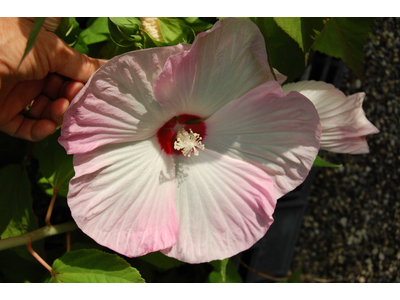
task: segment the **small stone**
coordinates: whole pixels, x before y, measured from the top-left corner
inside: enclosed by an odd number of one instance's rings
[[[384,260],[385,256],[381,251],[379,254],[379,260]]]
[[[346,227],[347,223],[347,218],[346,217],[342,217],[339,221],[340,224],[344,227]]]

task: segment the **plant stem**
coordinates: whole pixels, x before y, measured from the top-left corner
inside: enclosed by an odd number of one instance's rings
[[[34,251],[31,245],[31,241],[29,241],[28,245],[27,243],[27,248],[28,250],[37,261],[41,264],[50,272],[53,277],[54,275],[54,273],[52,267],[49,265],[47,263],[43,258],[42,259],[38,253]]]
[[[71,248],[71,232],[67,232],[66,235],[66,252],[70,252]]]
[[[49,205],[45,220],[46,225],[48,226],[52,226],[50,222],[50,220],[54,206],[58,191],[58,188],[56,187],[53,188],[53,193],[51,201]]]
[[[78,228],[74,221],[70,221],[65,223],[53,226],[46,226],[31,232],[18,236],[0,240],[0,251],[18,246],[25,245],[32,241],[32,242],[38,240],[51,236],[67,232],[72,231]]]

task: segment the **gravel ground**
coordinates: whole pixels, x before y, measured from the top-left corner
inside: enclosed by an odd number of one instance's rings
[[[400,145],[399,124],[400,100],[400,65],[399,60],[400,38],[400,18],[376,18],[371,30],[377,41],[369,39],[365,48],[364,71],[365,83],[358,79],[351,70],[347,69],[341,90],[348,95],[365,90],[366,94],[363,107],[369,120],[380,130],[379,134],[367,137],[371,153],[363,155],[346,155],[324,152],[320,155],[329,162],[343,164],[341,168],[320,168],[315,178],[306,212],[291,267],[292,273],[301,268],[303,281],[368,282],[400,282],[400,190],[399,186],[400,156],[398,149]]]

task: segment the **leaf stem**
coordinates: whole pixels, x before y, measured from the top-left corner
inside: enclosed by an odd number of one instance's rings
[[[27,244],[31,241],[41,240],[47,237],[67,232],[72,231],[78,228],[74,221],[70,221],[68,222],[53,226],[46,226],[31,232],[18,236],[0,240],[0,251],[3,250],[23,245]]]
[[[42,259],[38,253],[34,251],[31,245],[31,241],[29,241],[28,245],[27,243],[27,248],[28,250],[37,261],[41,264],[50,272],[53,277],[54,275],[54,273],[52,267],[49,265],[47,263],[43,258]]]
[[[71,232],[67,232],[66,235],[66,252],[70,252],[71,250]]]
[[[58,191],[58,189],[59,188],[55,187],[53,189],[53,194],[48,208],[45,220],[46,225],[48,226],[52,226],[50,222],[50,220],[54,206]]]

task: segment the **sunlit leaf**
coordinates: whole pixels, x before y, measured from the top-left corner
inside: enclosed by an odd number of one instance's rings
[[[213,24],[211,23],[206,22],[202,20],[198,17],[182,17],[178,19],[180,19],[182,20],[190,27],[196,32],[204,31],[209,29],[212,28]]]
[[[137,269],[131,267],[128,263],[116,254],[110,254],[94,249],[87,249],[69,252],[60,258],[54,261],[52,267],[55,275],[52,277],[51,282],[80,283],[143,283],[144,281]]]
[[[92,18],[87,22],[89,23],[90,21],[90,24],[86,29],[82,30],[81,35],[83,42],[87,45],[89,45],[97,43],[106,41],[110,39],[110,34],[108,24],[108,18],[104,17],[100,17],[98,18]]]
[[[289,78],[285,81],[287,83],[291,82],[300,76],[306,68],[305,64],[304,55],[298,44],[286,33],[278,26],[272,17],[268,18],[262,18],[250,18],[259,28],[264,37],[266,45],[269,63],[274,68]]]
[[[33,47],[36,41],[37,36],[39,33],[44,23],[46,18],[44,17],[35,17],[34,19],[34,23],[32,29],[32,30],[28,38],[27,44],[25,50],[18,67],[21,65],[24,59],[28,54]]]
[[[278,26],[286,32],[292,39],[296,41],[302,50],[305,55],[305,62],[307,65],[307,60],[312,46],[315,40],[325,25],[328,18],[316,17],[275,17],[274,19]]]
[[[333,164],[326,161],[321,158],[322,157],[317,156],[313,164],[313,167],[319,166],[320,167],[341,167],[342,165]]]
[[[19,165],[12,164],[5,167],[0,170],[0,235],[2,239],[17,236],[34,230],[38,228],[37,220],[32,209],[32,198],[30,193],[31,189],[29,180],[26,171]]]
[[[341,17],[339,18],[331,18],[327,24],[323,29],[313,45],[313,50],[321,52],[333,57],[341,58],[346,64],[359,78],[363,79],[363,68],[364,46],[370,31],[370,26],[373,22],[373,18],[349,18]]]
[[[108,18],[108,26],[110,34],[112,41],[120,47],[130,47],[134,45],[138,42],[142,42],[142,37],[139,35],[140,31],[141,23],[139,18],[135,17],[129,17],[125,18],[121,17],[114,17],[112,18]]]
[[[209,263],[214,267],[214,270],[209,274],[208,281],[211,283],[241,283],[242,279],[232,261],[228,258],[220,261],[213,261]]]
[[[67,155],[65,150],[58,142],[58,138],[60,135],[60,129],[53,134],[41,141],[36,143],[33,152],[34,156],[39,160],[39,166],[42,174],[53,187],[57,187],[58,193],[62,196],[66,196],[68,192],[68,187],[70,179],[74,176],[73,163],[73,155]]]
[[[160,24],[161,32],[166,44],[170,46],[179,44],[180,43],[192,43],[195,38],[195,34],[192,28],[186,25],[183,21],[176,18],[157,18]]]

